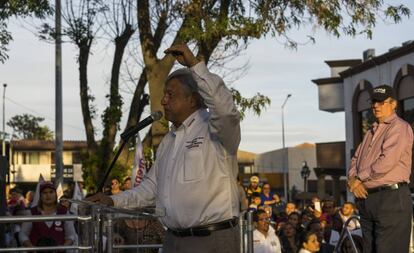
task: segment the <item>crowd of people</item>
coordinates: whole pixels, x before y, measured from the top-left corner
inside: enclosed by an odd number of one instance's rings
[[[316,195],[308,205],[299,209],[295,202],[284,202],[279,195],[272,190],[272,186],[266,182],[261,183],[259,177],[251,176],[249,185],[245,187],[239,184],[241,210],[253,211],[253,219],[255,226],[253,243],[255,252],[281,252],[285,253],[308,252],[332,252],[339,239],[339,235],[345,222],[356,212],[354,203],[346,202],[341,206],[337,207],[333,199],[329,198],[320,200]],[[63,222],[40,222],[16,224],[10,227],[8,235],[8,247],[24,246],[26,247],[39,246],[72,245],[77,239],[76,229],[73,222],[67,221]],[[70,197],[67,190],[63,199],[59,202],[57,198],[56,189],[53,183],[45,182],[40,185],[39,201],[33,203],[34,191],[29,191],[25,194],[18,188],[14,188],[9,191],[8,206],[8,214],[13,215],[40,215],[69,214],[70,203],[64,199]],[[127,219],[118,221],[117,228],[114,238],[116,244],[132,244],[137,243],[137,233],[143,233],[143,227],[150,228],[150,233],[146,232],[146,237],[150,236],[153,243],[161,243],[165,235],[165,231],[159,222],[154,220],[134,220]],[[115,178],[110,179],[111,185],[105,188],[105,195],[116,195],[132,187],[131,181],[129,177],[122,180]],[[348,224],[348,228],[353,234],[354,241],[360,248],[361,238],[360,225],[356,219]],[[345,241],[342,246],[342,252],[353,252],[350,243]]]
[[[6,227],[6,247],[20,247],[63,246],[76,245],[78,238],[77,232],[79,228],[74,221],[57,221],[35,222],[11,223]],[[9,190],[7,200],[7,215],[13,216],[34,215],[61,215],[74,214],[76,209],[71,209],[71,203],[69,199],[73,198],[74,190],[69,187],[64,191],[64,195],[58,199],[58,194],[55,185],[51,182],[48,181],[39,183],[38,196],[37,200],[34,199],[35,191],[27,191],[25,195],[20,188],[16,187]],[[165,232],[161,224],[156,219],[135,219],[125,218],[114,220],[114,227],[113,242],[116,244],[124,244],[135,245],[144,243],[153,244],[162,243]],[[112,195],[118,194],[132,187],[131,178],[128,177],[123,180],[116,178],[112,178],[111,185],[105,188],[105,194]],[[145,250],[139,252],[158,252],[153,249],[151,250]],[[136,250],[125,250],[122,252],[136,252]]]
[[[333,251],[338,242],[342,230],[346,221],[357,212],[354,203],[350,202],[346,202],[341,206],[337,206],[335,202],[332,198],[325,198],[321,200],[317,196],[313,197],[309,205],[298,208],[295,202],[284,202],[277,193],[273,192],[270,184],[266,182],[261,184],[258,176],[251,176],[249,185],[245,188],[240,185],[239,189],[242,201],[241,208],[249,211],[253,211],[253,219],[255,226],[253,244],[255,253],[268,253],[273,252],[294,253],[319,252],[328,253]],[[348,230],[352,233],[354,242],[361,253],[362,251],[362,242],[361,227],[357,219],[351,219],[347,226]],[[345,240],[341,247],[341,252],[355,252],[352,247],[349,240]]]

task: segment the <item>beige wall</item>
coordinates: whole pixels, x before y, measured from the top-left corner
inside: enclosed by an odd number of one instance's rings
[[[11,180],[13,182],[37,182],[41,173],[45,180],[51,180],[51,168],[54,163],[52,160],[51,151],[15,151],[13,155],[13,160],[11,166],[11,170],[15,171],[13,179],[13,173]],[[82,181],[82,164],[77,164],[73,166],[73,181]],[[63,161],[64,165],[72,165],[72,151],[63,151]],[[29,157],[27,161],[30,162],[27,164],[23,164],[24,158],[24,153]],[[37,164],[32,164],[30,160],[34,160]]]

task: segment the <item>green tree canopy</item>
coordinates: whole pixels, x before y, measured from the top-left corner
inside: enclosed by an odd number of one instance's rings
[[[51,140],[54,138],[54,133],[50,130],[48,126],[41,126],[40,123],[43,122],[44,118],[38,117],[28,114],[21,115],[16,115],[11,118],[6,124],[13,129],[12,138],[23,139]]]
[[[22,17],[32,16],[44,19],[45,15],[52,13],[49,5],[49,1],[45,0],[0,0],[0,63],[4,63],[8,58],[7,52],[8,50],[7,46],[12,40],[12,35],[8,29],[8,20],[12,17]]]

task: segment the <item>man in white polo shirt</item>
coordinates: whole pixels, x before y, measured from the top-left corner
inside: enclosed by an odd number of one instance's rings
[[[256,228],[253,232],[253,244],[255,253],[281,253],[281,246],[280,241],[276,234],[274,229],[270,225],[270,220],[267,214],[264,210],[260,209],[254,213],[254,220]]]
[[[166,216],[161,218],[163,225],[168,228],[163,246],[163,253],[211,253],[239,253],[240,243],[238,222],[239,208],[239,194],[236,178],[238,170],[236,157],[240,139],[240,114],[233,100],[231,92],[225,85],[222,79],[208,70],[204,62],[198,60],[186,45],[174,45],[164,52],[173,55],[179,63],[186,67],[177,70],[170,74],[165,82],[164,93],[161,103],[164,109],[166,119],[172,123],[169,133],[163,139],[157,151],[156,161],[151,169],[145,176],[139,186],[110,197],[99,194],[95,195],[88,200],[121,207],[133,208],[149,205],[155,205],[166,210]]]

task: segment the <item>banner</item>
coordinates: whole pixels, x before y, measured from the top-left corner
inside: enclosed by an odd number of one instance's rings
[[[134,187],[138,186],[141,182],[146,172],[144,155],[143,148],[139,134],[138,133],[136,143],[136,147],[134,161],[134,165],[132,170],[132,174],[131,178],[132,182],[132,187]]]

